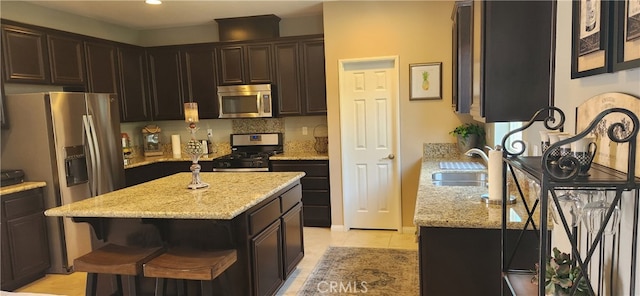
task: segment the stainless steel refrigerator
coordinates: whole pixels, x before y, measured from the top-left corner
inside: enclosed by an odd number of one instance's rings
[[[48,185],[44,188],[45,208],[52,208],[106,193],[124,187],[124,173],[119,118],[118,100],[115,94],[51,92],[47,93],[13,94],[6,96],[6,110],[10,122],[9,129],[2,131],[2,148],[1,169],[23,169],[26,181],[45,181]],[[87,223],[75,223],[69,218],[47,217],[48,238],[50,247],[51,261],[50,273],[66,273],[72,270],[73,260],[91,250],[91,230]]]

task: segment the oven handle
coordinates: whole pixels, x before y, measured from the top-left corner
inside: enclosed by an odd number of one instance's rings
[[[212,172],[268,172],[269,170],[269,168],[265,168],[267,167],[263,168],[213,168]]]

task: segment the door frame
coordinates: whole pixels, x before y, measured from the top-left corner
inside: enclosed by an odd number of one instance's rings
[[[393,107],[395,111],[393,123],[396,129],[392,129],[393,137],[397,140],[392,144],[394,152],[396,164],[395,169],[395,175],[397,176],[396,185],[398,198],[395,205],[398,212],[398,217],[394,223],[396,229],[399,233],[403,232],[402,222],[403,218],[402,207],[402,186],[400,142],[400,120],[399,116],[400,110],[400,84],[399,56],[387,56],[360,58],[342,59],[338,60],[339,91],[341,144],[344,143],[343,139],[347,136],[343,125],[348,121],[343,118],[345,115],[342,108],[344,101],[345,69],[345,65],[352,64],[384,62],[393,62],[392,72],[392,79],[395,86]],[[343,222],[345,231],[349,230],[353,224],[349,212],[351,209],[346,199],[345,188],[346,184],[345,179],[345,159],[349,159],[346,154],[345,149],[341,149],[341,153],[342,165],[341,163],[342,186]]]

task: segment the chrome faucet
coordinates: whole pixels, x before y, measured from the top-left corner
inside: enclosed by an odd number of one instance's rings
[[[472,156],[475,154],[481,156],[485,163],[486,164],[488,165],[489,161],[489,159],[487,155],[483,150],[476,148],[472,148],[465,153],[466,156]]]

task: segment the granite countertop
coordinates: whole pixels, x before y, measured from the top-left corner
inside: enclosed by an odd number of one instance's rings
[[[501,229],[502,205],[488,204],[481,200],[480,196],[488,191],[487,187],[473,186],[436,186],[432,184],[431,174],[442,170],[439,166],[439,161],[469,161],[469,159],[451,158],[447,159],[424,159],[422,163],[419,185],[414,216],[414,224],[419,227],[471,228]],[[515,204],[507,206],[508,210],[507,217],[509,221],[506,226],[510,229],[522,229],[528,217],[522,201],[519,197]],[[530,205],[534,204],[528,201]]]
[[[324,160],[328,160],[329,158],[327,153],[309,152],[299,151],[301,152],[293,152],[285,151],[284,153],[271,156],[269,159],[272,160]]]
[[[9,194],[16,193],[32,189],[34,189],[47,186],[45,182],[23,182],[23,183],[12,185],[1,187],[0,188],[0,195],[5,195]]]
[[[180,173],[101,195],[44,211],[46,216],[84,217],[137,218],[207,219],[217,219],[230,220],[306,175],[300,172],[219,172],[213,173],[208,172],[200,174],[202,181],[208,183],[210,187],[193,190],[186,188],[191,180],[191,173]]]
[[[181,158],[174,158],[171,152],[165,153],[161,156],[152,156],[146,157],[142,155],[130,159],[129,164],[124,166],[125,169],[152,164],[158,162],[181,161],[191,161],[190,157],[183,153]],[[228,154],[230,152],[216,152],[218,153],[209,154],[204,156],[199,159],[199,161],[210,161],[218,157]]]

